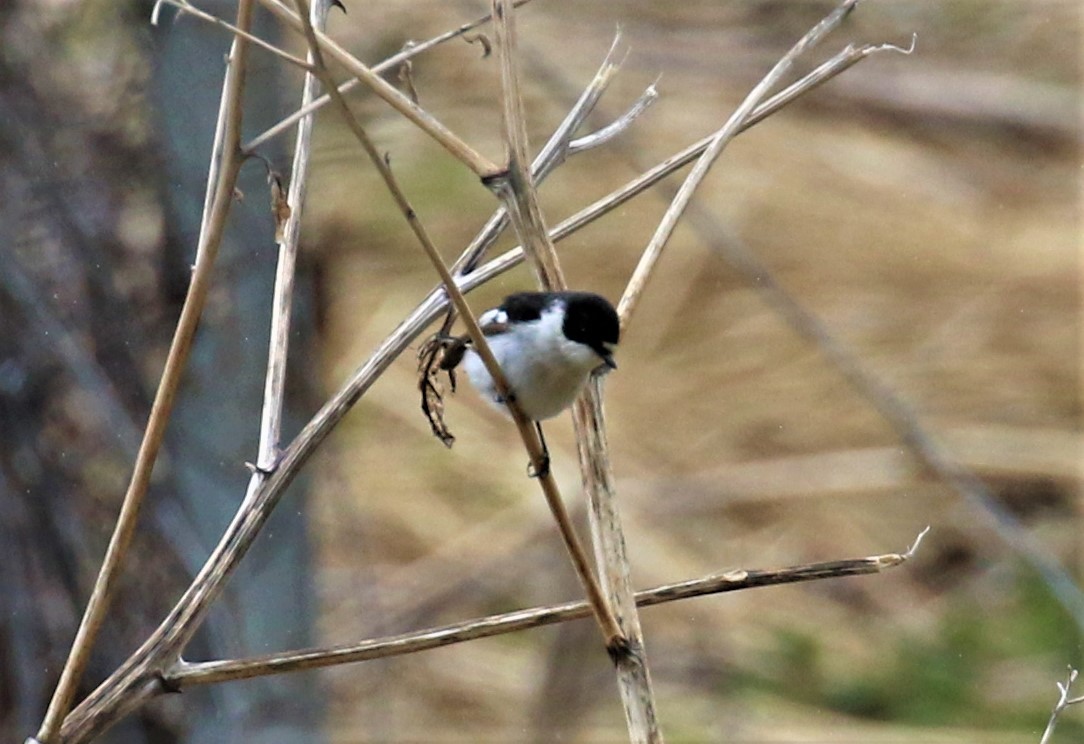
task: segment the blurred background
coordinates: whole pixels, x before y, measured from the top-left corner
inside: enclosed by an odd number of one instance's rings
[[[668,249],[620,346],[619,369],[605,383],[609,436],[635,586],[646,587],[738,568],[767,568],[904,550],[927,524],[932,530],[913,562],[882,575],[747,591],[648,608],[641,615],[661,721],[669,741],[826,742],[1038,742],[1068,665],[1081,665],[1081,620],[995,528],[988,509],[963,497],[915,459],[896,429],[819,344],[796,331],[764,288],[774,282],[815,316],[892,399],[905,402],[944,455],[973,470],[1047,559],[1080,576],[1081,5],[1070,0],[870,0],[797,69],[799,75],[849,42],[917,44],[913,55],[877,54],[736,139],[723,154]],[[0,736],[17,741],[36,730],[81,614],[119,506],[189,276],[228,35],[168,9],[152,28],[149,2],[14,0],[0,5],[0,622]],[[455,448],[443,448],[419,411],[414,354],[408,351],[361,400],[296,483],[185,657],[223,658],[356,640],[581,596],[511,424],[464,387],[446,403]],[[193,691],[152,705],[102,739],[116,742],[617,741],[628,739],[610,665],[588,620],[403,657]],[[657,79],[661,99],[616,143],[572,158],[540,190],[551,225],[719,126],[781,54],[835,4],[778,0],[574,3],[536,0],[517,12],[532,145],[539,147],[586,85],[620,27],[628,56],[591,124],[603,126]],[[89,692],[154,628],[208,554],[241,499],[255,452],[275,255],[262,166],[247,166],[207,310],[125,579],[84,685]],[[330,111],[319,116],[303,239],[287,436],[293,435],[437,281],[354,139]],[[371,95],[349,96],[445,256],[451,261],[494,209],[494,199],[465,170]],[[502,158],[496,61],[459,39],[413,60],[413,79],[421,104],[492,159]],[[678,182],[674,179],[560,243],[569,283],[617,299]],[[488,12],[487,2],[364,1],[331,14],[330,33],[367,63]],[[301,76],[257,51],[247,92],[246,136],[258,133],[296,107]],[[556,474],[572,510],[584,521],[571,423],[563,417],[546,426]],[[470,295],[477,309],[534,283],[522,266]],[[1080,740],[1084,714],[1067,710],[1054,741]],[[258,33],[301,54],[303,45],[262,17]],[[286,174],[290,135],[260,150]],[[745,271],[728,258],[739,249],[764,265]],[[232,3],[199,4],[229,18]]]

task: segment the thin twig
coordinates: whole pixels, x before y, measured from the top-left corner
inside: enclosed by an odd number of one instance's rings
[[[181,14],[187,13],[203,21],[227,30],[233,35],[241,37],[293,65],[307,71],[311,71],[311,67],[307,62],[264,40],[247,31],[240,28],[191,4],[188,0],[156,0],[151,17],[151,25],[158,25],[160,9],[162,5],[169,5],[179,10]]]
[[[305,203],[314,118],[310,115],[302,118],[298,123],[291,177],[287,200],[290,210],[290,215],[282,232],[273,298],[268,367],[266,378],[259,444],[254,481],[263,482],[262,473],[273,468],[278,458],[285,393],[286,372],[297,257],[301,228],[301,219]],[[319,90],[320,82],[314,71],[305,75],[302,93],[302,108],[314,99]],[[315,0],[311,12],[311,23],[322,30],[325,26],[330,0]],[[313,70],[313,59],[311,50],[305,66]],[[250,486],[249,492],[253,494],[255,489]]]
[[[499,635],[590,616],[591,608],[584,600],[499,614],[419,631],[347,645],[298,651],[253,658],[181,664],[171,671],[165,681],[168,686],[177,688],[265,676],[293,671],[333,666],[411,653],[481,638]],[[645,607],[707,595],[817,580],[880,573],[903,564],[912,557],[922,538],[924,530],[907,551],[765,570],[737,569],[696,579],[665,585],[634,593],[636,606]]]
[[[378,74],[391,69],[436,46],[463,35],[491,20],[491,15],[485,15],[470,22],[426,40],[404,48],[396,54],[373,66],[372,71]],[[242,148],[244,152],[251,152],[273,138],[286,131],[302,117],[314,112],[331,101],[330,95],[326,93],[303,106],[277,123],[244,144]],[[343,94],[361,84],[361,79],[352,78],[338,85],[337,90]],[[515,0],[516,7],[526,4],[532,0]]]
[[[1065,683],[1058,682],[1057,686],[1059,690],[1059,699],[1052,710],[1050,717],[1039,744],[1048,744],[1056,727],[1058,718],[1063,710],[1068,706],[1084,702],[1084,696],[1073,698],[1069,697],[1071,687],[1078,677],[1078,670],[1070,666],[1068,677]]]
[[[695,192],[729,141],[739,132],[744,121],[768,92],[789,70],[800,55],[816,44],[841,23],[857,4],[859,0],[846,0],[809,31],[777,62],[769,72],[751,91],[720,130],[716,132],[679,189],[653,235],[629,281],[618,307],[618,313],[624,327],[628,322],[663,250]]]
[[[154,464],[161,446],[181,377],[210,285],[213,267],[233,196],[236,178],[242,163],[239,154],[241,113],[241,94],[244,82],[248,44],[244,38],[235,37],[224,84],[225,120],[222,174],[213,202],[208,228],[202,235],[191,284],[181,312],[130,481],[109,545],[73,644],[37,737],[44,744],[53,740],[70,708],[79,682],[104,619],[113,588],[124,562],[147,490]],[[236,26],[247,29],[252,21],[253,0],[242,0],[238,6]]]
[[[610,138],[595,137],[595,132],[573,140],[574,135],[600,100],[619,68],[615,60],[621,36],[617,33],[607,54],[590,82],[532,163],[532,177],[538,185],[570,156],[602,144]],[[495,212],[453,265],[453,272],[457,277],[473,272],[484,252],[495,243],[508,222],[506,208],[502,205]],[[603,128],[617,134],[626,130],[657,98],[657,93],[650,86],[621,117]]]
[[[321,32],[315,32],[314,36],[317,47],[369,87],[373,92],[428,135],[482,179],[490,178],[499,172],[499,167],[475,150],[438,120],[331,39]],[[261,4],[296,31],[305,34],[305,24],[299,16],[278,0],[260,0]],[[328,93],[338,92],[336,84],[324,85]]]

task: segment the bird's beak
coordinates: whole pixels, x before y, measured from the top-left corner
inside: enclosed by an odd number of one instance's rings
[[[611,353],[607,352],[602,355],[605,366],[613,370],[617,370],[617,365]]]

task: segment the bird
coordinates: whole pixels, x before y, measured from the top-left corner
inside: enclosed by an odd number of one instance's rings
[[[526,417],[535,422],[545,454],[542,470],[532,475],[543,476],[548,468],[548,453],[539,422],[555,417],[570,406],[581,392],[592,373],[617,369],[614,354],[620,338],[620,320],[612,304],[601,295],[582,291],[535,291],[510,294],[496,307],[487,310],[479,316],[479,325],[511,389],[515,402]],[[462,363],[472,384],[487,401],[507,411],[506,404],[469,337],[465,335],[452,338],[441,364],[441,369],[450,370]]]

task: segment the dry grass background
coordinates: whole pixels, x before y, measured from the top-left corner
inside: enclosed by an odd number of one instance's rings
[[[620,369],[606,383],[607,416],[635,584],[641,587],[736,567],[764,567],[900,550],[928,523],[934,528],[915,563],[886,576],[752,591],[649,609],[641,615],[663,723],[671,741],[1037,741],[1066,663],[1080,663],[1075,626],[971,506],[912,463],[885,421],[689,226],[680,228],[619,351]],[[904,43],[917,32],[917,53],[874,57],[732,143],[697,198],[890,387],[912,403],[934,436],[987,480],[1054,557],[1079,570],[1079,473],[1080,8],[1075,2],[952,2],[866,2],[844,32],[861,41]],[[330,443],[315,499],[323,641],[338,642],[577,596],[577,587],[509,423],[464,388],[449,403],[448,420],[459,440],[450,452],[431,436],[418,407],[413,360],[405,355],[362,401]],[[649,164],[718,127],[756,79],[825,10],[825,3],[563,3],[537,1],[519,13],[533,142],[539,145],[601,59],[619,22],[630,54],[604,105],[617,112],[660,74],[661,99],[620,144],[577,157],[546,182],[541,195],[551,224],[634,175],[629,153]],[[609,667],[587,622],[326,672],[335,741],[621,741],[625,731]],[[332,115],[323,114],[307,240],[324,263],[325,382],[332,390],[436,281],[362,154]],[[444,254],[452,258],[493,208],[492,198],[448,158],[376,102],[357,104]],[[413,74],[423,104],[494,158],[500,154],[496,67],[473,46],[454,42],[416,60]],[[648,194],[560,245],[570,283],[616,298],[666,202]],[[482,4],[412,2],[353,7],[330,28],[364,59],[375,60],[483,11]],[[579,482],[570,422],[560,418],[546,429],[564,491],[576,495]],[[522,268],[470,296],[478,309],[532,282]]]

